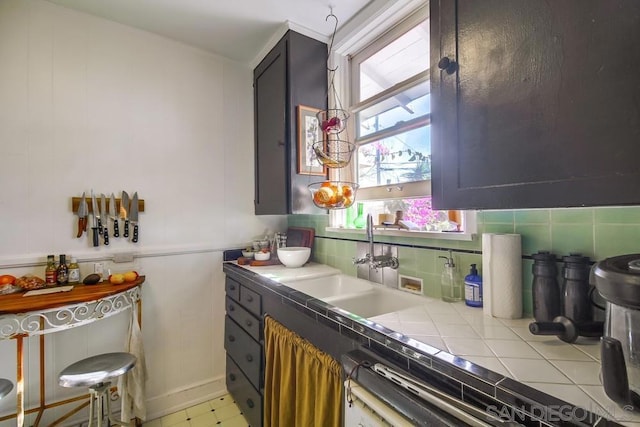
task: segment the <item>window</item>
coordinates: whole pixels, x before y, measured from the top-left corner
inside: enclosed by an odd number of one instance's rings
[[[353,130],[356,147],[352,162],[351,179],[358,182],[357,203],[365,203],[365,211],[372,214],[375,223],[386,214],[394,214],[398,211],[420,231],[446,232],[451,231],[474,231],[475,217],[469,219],[467,213],[455,211],[434,211],[431,204],[431,144],[430,135],[431,111],[429,69],[430,53],[428,8],[424,6],[389,28],[376,38],[367,40],[365,45],[353,43],[354,48],[340,52],[348,57],[348,89],[343,89],[345,97],[349,102],[351,115],[349,127]],[[349,215],[334,211],[331,224],[335,227],[349,227],[348,221]],[[360,34],[369,37],[379,26],[375,27],[363,28]]]
[[[374,199],[413,196],[429,196],[431,171],[430,156],[429,29],[425,12],[415,14],[352,56],[350,62],[352,111],[357,149],[355,157],[355,175],[360,186],[359,199]]]

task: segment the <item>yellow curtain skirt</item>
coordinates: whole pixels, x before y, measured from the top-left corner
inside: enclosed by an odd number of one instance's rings
[[[265,351],[264,420],[265,427],[325,427],[339,427],[341,423],[342,404],[343,400],[342,395],[341,366],[337,361],[273,319],[267,316],[264,323]]]

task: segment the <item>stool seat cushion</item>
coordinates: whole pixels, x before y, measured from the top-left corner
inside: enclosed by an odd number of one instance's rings
[[[116,352],[97,355],[83,359],[68,366],[59,374],[59,384],[64,387],[69,387],[92,386],[106,381],[124,374],[134,367],[136,362],[136,357],[130,353],[122,352]]]
[[[10,380],[2,378],[0,378],[0,399],[4,398],[4,397],[10,393],[13,388],[13,384]]]

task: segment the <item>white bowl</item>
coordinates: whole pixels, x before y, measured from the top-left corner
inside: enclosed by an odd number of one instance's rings
[[[254,254],[254,252],[252,251],[243,250],[242,252],[242,256],[246,258],[253,258]]]
[[[286,267],[295,268],[303,266],[308,260],[310,256],[311,248],[307,247],[285,247],[278,249],[278,258]]]
[[[258,251],[260,252],[255,252],[254,255],[255,260],[260,261],[265,261],[270,259],[270,252],[264,252]]]

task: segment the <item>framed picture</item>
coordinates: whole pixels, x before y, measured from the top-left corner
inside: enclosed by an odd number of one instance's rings
[[[323,141],[323,134],[320,129],[316,114],[321,110],[299,104],[298,109],[297,136],[297,174],[326,176],[326,167],[318,160],[313,148],[313,144],[318,141]]]

